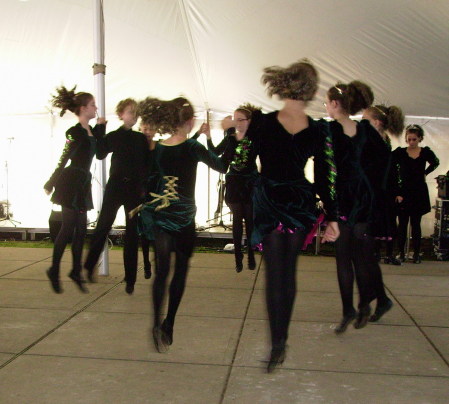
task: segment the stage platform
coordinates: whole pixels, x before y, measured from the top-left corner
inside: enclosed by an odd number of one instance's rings
[[[33,241],[41,237],[41,238],[50,237],[50,231],[48,227],[39,228],[33,227],[25,227],[1,226],[0,224],[0,239],[17,238],[23,241],[29,240]],[[202,226],[197,227],[197,237],[203,238],[228,239],[232,239],[232,231],[228,228],[217,226],[210,228],[206,228]],[[109,234],[113,237],[121,237],[124,233],[125,229],[123,225],[119,227],[113,227]],[[92,234],[94,228],[89,227],[87,233],[88,235]]]
[[[321,403],[353,404],[447,403],[449,392],[449,272],[448,262],[424,261],[421,265],[383,266],[385,285],[395,307],[379,321],[359,330],[349,327],[345,334],[336,336],[333,330],[342,313],[333,257],[300,256],[298,267],[298,292],[289,333],[289,347],[285,363],[273,374],[264,373],[269,352],[267,314],[264,301],[264,272],[260,254],[256,254],[257,270],[235,273],[232,254],[198,253],[193,254],[185,295],[178,312],[174,333],[174,343],[166,354],[155,352],[149,331],[152,326],[151,287],[153,279],[146,280],[140,269],[134,295],[124,293],[122,250],[110,250],[110,275],[99,277],[99,283],[88,285],[90,294],[81,294],[67,276],[71,268],[71,255],[68,249],[64,255],[61,271],[64,294],[56,295],[51,290],[44,271],[51,265],[52,248],[0,247],[0,403],[5,404],[102,403],[249,404],[288,404]]]

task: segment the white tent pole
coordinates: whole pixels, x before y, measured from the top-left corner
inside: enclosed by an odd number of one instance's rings
[[[104,53],[104,30],[103,7],[103,0],[93,0],[94,18],[94,64],[93,69],[96,101],[100,117],[105,117],[105,76]],[[104,159],[100,161],[100,172],[98,180],[99,184],[99,189],[97,194],[98,202],[98,212],[101,212],[105,183],[106,185],[106,163]],[[100,257],[99,274],[105,276],[109,275],[108,241],[107,239],[102,253]]]

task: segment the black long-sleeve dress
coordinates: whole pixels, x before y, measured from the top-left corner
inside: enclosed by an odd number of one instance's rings
[[[80,211],[86,211],[92,209],[93,205],[91,189],[91,178],[90,167],[96,151],[97,138],[104,136],[105,132],[105,124],[98,124],[90,130],[94,136],[89,136],[88,131],[79,123],[66,131],[66,143],[56,169],[43,187],[50,192],[54,189],[51,199],[53,203],[72,209]],[[70,165],[66,167],[66,163],[70,160]]]
[[[325,121],[315,121],[309,117],[308,122],[309,126],[303,130],[293,135],[286,131],[278,120],[278,110],[267,114],[255,113],[252,118],[247,134],[248,138],[253,142],[252,147],[259,156],[261,163],[261,172],[255,184],[253,196],[254,214],[254,229],[252,237],[252,244],[256,245],[262,242],[264,236],[270,233],[280,225],[286,230],[308,233],[317,219],[317,193],[323,201],[327,219],[331,221],[337,221],[337,204],[335,188],[336,171],[333,157],[332,138]],[[315,178],[313,185],[305,178],[304,167],[310,157],[314,157],[314,166]]]
[[[157,143],[152,154],[153,163],[150,184],[149,201],[141,207],[139,224],[141,233],[150,240],[154,240],[156,231],[160,229],[175,236],[176,242],[175,249],[178,249],[188,256],[192,254],[194,244],[196,207],[195,202],[195,190],[197,166],[198,162],[202,162],[215,170],[225,173],[229,163],[229,153],[225,153],[221,159],[194,139],[188,139],[178,145],[165,145],[161,143]]]
[[[336,188],[338,197],[339,219],[348,225],[353,226],[357,223],[367,223],[370,235],[377,237],[389,237],[392,231],[389,221],[387,187],[391,161],[391,153],[388,146],[379,134],[372,126],[368,120],[363,120],[357,123],[356,135],[352,137],[346,135],[341,124],[336,121],[331,121],[330,126],[334,142],[335,159],[338,171]]]
[[[422,148],[418,157],[414,159],[407,152],[407,148],[402,148],[398,147],[393,153],[393,164],[397,166],[399,175],[398,192],[397,196],[402,196],[403,200],[399,207],[404,213],[423,215],[430,211],[431,207],[428,189],[426,182],[426,175],[434,171],[439,165],[439,160],[431,149],[427,146]],[[426,169],[426,163],[429,163],[428,167]]]
[[[231,148],[234,152],[229,168],[225,178],[225,201],[228,205],[234,203],[251,203],[252,199],[252,189],[258,174],[256,162],[256,154],[254,149],[251,145],[251,141],[246,137],[239,141],[231,134],[227,132],[223,140],[215,147],[211,139],[207,140],[208,149],[219,156],[227,149]]]

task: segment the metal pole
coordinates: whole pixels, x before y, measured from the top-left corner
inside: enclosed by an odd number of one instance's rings
[[[210,219],[210,195],[211,191],[210,188],[210,167],[208,167],[208,178],[207,197],[207,217],[209,221]],[[206,109],[206,121],[209,126],[210,124],[210,109]],[[209,129],[210,131],[210,126]]]
[[[105,79],[104,50],[104,29],[103,6],[103,0],[93,0],[94,18],[94,64],[93,68],[96,102],[100,117],[105,117]],[[98,208],[99,213],[101,210],[105,185],[106,183],[106,163],[104,159],[100,161],[100,172],[98,180],[99,184],[99,190],[97,194]],[[108,276],[109,272],[108,243],[107,239],[99,261],[99,275]]]

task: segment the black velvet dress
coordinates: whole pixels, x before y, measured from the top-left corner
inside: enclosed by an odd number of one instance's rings
[[[367,223],[370,235],[378,237],[387,237],[391,235],[389,220],[387,190],[388,177],[390,169],[391,153],[388,146],[379,134],[372,126],[368,120],[358,121],[356,135],[351,137],[343,133],[343,128],[336,120],[329,123],[333,135],[335,156],[335,160],[337,167],[337,193],[339,212],[339,220],[352,227],[357,223]]]
[[[256,162],[256,155],[254,149],[251,144],[251,141],[246,137],[239,141],[232,134],[226,134],[225,138],[215,147],[210,139],[207,141],[208,149],[213,151],[215,154],[220,155],[227,149],[232,148],[234,151],[228,172],[225,177],[225,201],[228,205],[234,203],[251,203],[253,186],[258,174]]]
[[[254,217],[254,227],[251,244],[256,245],[262,242],[263,238],[281,225],[285,231],[300,232],[308,233],[317,219],[317,193],[323,201],[327,219],[333,221],[337,221],[337,205],[335,187],[336,172],[333,158],[332,139],[326,122],[322,121],[318,122],[309,117],[307,128],[293,135],[287,132],[278,120],[278,110],[268,114],[254,113],[247,135],[252,142],[255,152],[259,155],[261,166],[260,175],[256,181],[253,195]],[[305,177],[304,169],[309,157],[314,157],[315,184],[311,184]]]
[[[426,176],[433,171],[439,166],[439,161],[433,151],[428,147],[423,147],[418,157],[414,159],[409,156],[407,152],[407,148],[397,148],[393,153],[394,164],[398,167],[399,178],[398,189],[398,195],[403,197],[403,201],[398,208],[408,214],[414,214],[423,215],[431,211],[431,207],[428,189],[426,182]],[[426,163],[429,163],[428,167],[426,169]]]
[[[66,135],[67,140],[56,169],[43,188],[51,192],[55,188],[51,198],[52,202],[61,206],[79,211],[86,211],[93,208],[91,188],[91,180],[92,176],[90,172],[91,163],[96,151],[96,146],[97,138],[104,136],[105,132],[105,124],[98,124],[90,130],[94,136],[89,136],[88,131],[79,123],[67,130]],[[68,160],[71,160],[70,165],[66,167]]]
[[[195,202],[195,192],[197,165],[201,161],[213,169],[225,173],[228,167],[229,154],[225,153],[221,159],[194,139],[189,139],[177,145],[165,145],[158,142],[152,154],[153,166],[149,182],[151,189],[149,190],[148,201],[141,207],[139,225],[140,233],[150,240],[154,240],[158,231],[162,230],[176,237],[174,249],[178,249],[188,256],[192,254],[194,244],[196,207]]]

